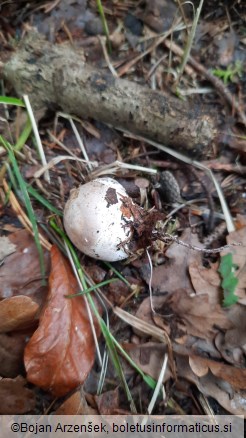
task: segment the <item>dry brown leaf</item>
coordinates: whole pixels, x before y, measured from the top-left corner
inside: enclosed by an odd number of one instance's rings
[[[0,380],[0,414],[9,415],[23,414],[29,412],[35,408],[35,396],[33,392],[29,389],[25,388],[26,380],[21,376],[19,376],[14,379],[10,379],[8,378]]]
[[[24,360],[27,373],[27,379],[38,386],[50,390],[55,396],[63,396],[83,382],[86,378],[94,362],[95,349],[93,337],[87,312],[83,297],[77,297],[69,299],[64,296],[78,292],[78,286],[75,278],[68,263],[60,253],[57,247],[53,246],[51,250],[51,272],[49,280],[49,288],[48,300],[40,319],[40,323],[38,328],[30,340],[25,350]]]
[[[87,402],[84,394],[82,389],[81,388],[73,394],[56,410],[55,414],[58,415],[97,415],[98,411],[89,406]]]
[[[24,350],[26,343],[26,334],[18,333],[12,334],[0,334],[0,376],[13,378],[24,371],[23,356]]]
[[[220,285],[221,283],[221,279],[216,269],[219,269],[217,263],[215,269],[215,265],[211,265],[210,269],[203,267],[201,261],[197,261],[197,260],[189,265],[189,273],[191,278],[192,284],[195,290],[197,295],[208,294],[209,298],[209,302],[212,304],[218,304],[222,302],[222,291]]]
[[[166,346],[162,344],[153,342],[148,342],[143,344],[124,344],[124,348],[128,353],[132,359],[141,369],[144,373],[150,376],[156,380],[158,380],[165,354],[167,350]],[[164,382],[170,379],[172,375],[168,365],[164,377]]]
[[[0,301],[0,333],[2,333],[25,328],[31,325],[35,319],[36,314],[40,306],[29,297],[21,295],[8,298]]]
[[[229,412],[236,415],[242,415],[246,416],[246,407],[245,403],[246,395],[246,391],[230,391],[230,387],[226,391],[226,385],[223,385],[223,381],[220,380],[216,377],[210,373],[200,378],[195,374],[193,372],[190,367],[188,357],[186,356],[177,355],[176,360],[178,372],[179,377],[187,380],[191,382],[197,386],[201,393],[208,397],[211,397],[218,401],[218,403],[222,406]]]
[[[213,338],[217,331],[216,327],[223,329],[230,329],[233,325],[227,316],[226,312],[218,305],[212,305],[209,301],[208,295],[199,295],[191,297],[183,289],[172,294],[169,298],[166,303],[171,308],[173,312],[181,318],[185,323],[187,331],[191,335],[206,339],[210,339]]]
[[[7,298],[18,295],[23,295],[30,296],[41,305],[47,293],[47,289],[42,286],[41,280],[40,266],[38,252],[33,237],[25,230],[21,230],[13,233],[8,236],[11,243],[17,247],[14,253],[5,258],[4,263],[0,268],[0,299]],[[46,272],[49,272],[49,255],[48,251],[44,250],[45,261],[46,265]]]
[[[119,402],[120,404],[119,393],[119,389],[118,387],[113,390],[110,390],[94,397],[96,404],[97,402],[98,410],[100,415],[114,415],[116,411],[120,409]]]
[[[207,374],[209,370],[218,378],[223,380],[229,383],[233,388],[237,389],[241,389],[246,390],[246,369],[233,367],[225,364],[221,362],[217,362],[210,359],[205,358],[198,356],[189,356],[189,363],[193,372],[199,377],[203,376]]]
[[[4,260],[5,258],[6,257],[15,252],[16,246],[16,245],[11,242],[7,236],[1,236],[0,239],[0,261]]]
[[[146,298],[140,305],[136,313],[137,317],[151,324],[155,321],[160,326],[160,318],[162,317],[165,322],[165,329],[170,337],[176,341],[186,333],[190,335],[211,341],[214,337],[218,330],[217,327],[221,329],[227,329],[234,328],[234,324],[229,318],[227,312],[222,309],[218,304],[214,305],[210,303],[208,295],[189,296],[185,290],[178,290],[171,294],[155,297],[152,298],[152,306],[157,314],[154,314],[150,305],[150,299]]]
[[[188,274],[188,266],[194,261],[201,258],[201,253],[174,242],[167,250],[165,254],[167,259],[165,264],[153,267],[152,287],[154,292],[166,292],[171,293],[181,288],[185,288],[188,293],[194,293],[194,290]],[[182,234],[180,238],[183,242],[200,247],[204,246],[199,241],[197,235],[191,233],[190,229],[186,229]],[[147,261],[147,264],[139,267],[145,281],[148,283],[150,278],[150,271],[149,264]]]
[[[230,349],[228,348],[242,347],[245,351],[246,341],[246,326],[245,309],[243,306],[237,305],[235,307],[228,312],[228,316],[233,323],[235,327],[235,328],[227,331],[225,335],[225,340],[224,347]]]

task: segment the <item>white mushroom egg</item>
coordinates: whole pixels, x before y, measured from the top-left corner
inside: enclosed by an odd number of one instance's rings
[[[129,223],[132,218],[124,207],[122,196],[129,198],[124,188],[120,183],[113,179],[108,177],[98,178],[83,185],[76,189],[71,190],[70,196],[65,206],[64,215],[64,225],[66,232],[73,244],[85,254],[94,258],[106,261],[117,261],[127,258],[127,243],[131,237],[131,228]]]

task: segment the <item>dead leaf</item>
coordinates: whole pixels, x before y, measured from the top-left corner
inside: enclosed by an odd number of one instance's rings
[[[38,252],[33,237],[25,230],[21,230],[13,233],[8,236],[11,243],[16,246],[16,251],[12,254],[5,258],[4,263],[0,268],[0,299],[7,298],[18,295],[23,295],[30,296],[41,305],[46,294],[47,289],[42,286]],[[46,273],[49,269],[49,255],[48,251],[44,250],[44,253],[46,265]]]
[[[98,411],[89,406],[87,402],[84,394],[82,388],[81,388],[73,394],[56,410],[55,414],[58,415],[98,415]]]
[[[14,379],[10,379],[8,378],[0,380],[0,414],[9,415],[24,414],[31,411],[35,408],[35,396],[33,392],[29,389],[25,388],[26,380],[21,376],[19,376]]]
[[[203,357],[197,356],[189,356],[189,363],[193,372],[200,377],[206,375],[208,372],[210,370],[214,376],[227,382],[235,389],[241,389],[246,390],[246,369],[233,367],[229,365],[227,365],[222,362],[217,362]]]
[[[181,318],[185,323],[187,331],[191,335],[206,339],[206,338],[210,339],[213,338],[217,331],[217,327],[221,329],[230,329],[233,325],[228,318],[226,312],[218,305],[212,305],[209,301],[209,296],[205,294],[203,295],[197,295],[192,297],[188,295],[185,290],[180,290],[172,294],[167,301],[165,305],[169,305],[173,312]]]
[[[198,259],[201,259],[201,254],[197,251],[191,249],[174,242],[167,250],[165,254],[166,258],[166,262],[162,265],[156,266],[153,269],[152,285],[153,291],[158,293],[165,292],[171,293],[183,287],[189,293],[195,293],[188,273],[188,268],[190,264]],[[182,234],[180,238],[183,242],[200,247],[204,246],[199,241],[197,235],[191,233],[190,229],[186,229]],[[148,284],[150,277],[150,270],[148,262],[146,265],[140,266],[140,270],[142,273],[144,279]]]
[[[34,320],[36,315],[39,308],[39,305],[30,298],[26,296],[21,295],[5,299],[0,302],[0,333],[7,332],[14,330],[22,329],[28,327]]]
[[[94,397],[98,407],[99,414],[102,415],[114,415],[117,410],[119,410],[119,389],[118,387],[113,390],[108,391]]]
[[[218,267],[217,263],[215,268],[213,264],[209,269],[202,266],[201,262],[196,260],[189,265],[189,273],[191,278],[192,284],[195,290],[197,295],[208,294],[209,298],[209,302],[212,304],[218,304],[222,302],[222,291],[220,286],[221,282],[221,279],[217,271]]]
[[[11,242],[7,236],[1,236],[0,239],[0,261],[1,261],[11,254],[15,252],[16,246],[15,244],[11,243]]]
[[[220,381],[217,377],[210,373],[200,378],[191,370],[189,363],[188,357],[186,356],[176,355],[176,361],[178,372],[178,374],[181,379],[183,378],[196,385],[197,387],[205,396],[214,398],[215,400],[229,412],[236,415],[242,415],[246,416],[246,407],[245,403],[246,395],[246,391],[235,391],[230,393],[223,388],[223,381]]]
[[[88,316],[83,297],[67,298],[64,296],[78,292],[78,286],[75,278],[68,263],[63,257],[54,245],[51,250],[51,272],[49,280],[49,288],[48,300],[41,316],[39,326],[27,345],[25,351],[24,360],[27,373],[27,379],[39,387],[50,390],[55,396],[63,396],[80,384],[84,382],[94,362],[95,346]]]
[[[24,350],[26,343],[26,334],[16,333],[14,335],[10,334],[0,334],[0,376],[13,378],[24,371],[23,356]]]
[[[245,331],[241,337],[240,329],[236,328],[235,329],[227,330],[226,333],[219,332],[215,338],[214,342],[216,347],[222,358],[227,362],[241,367],[245,365],[246,340]],[[239,346],[243,341],[242,347],[238,346],[234,346],[230,345],[231,338],[227,343],[227,336],[228,332],[234,343],[238,342]]]
[[[144,373],[152,377],[153,379],[158,380],[165,354],[167,350],[166,346],[162,344],[153,342],[148,342],[143,344],[124,344],[124,348],[128,353],[132,359],[141,369]],[[172,375],[168,365],[164,377],[164,382],[170,379]]]

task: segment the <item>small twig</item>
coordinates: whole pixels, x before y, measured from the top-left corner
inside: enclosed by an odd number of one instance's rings
[[[184,26],[179,19],[170,29],[163,34],[159,36],[158,37],[154,42],[154,43],[149,46],[145,51],[136,56],[136,57],[125,64],[117,70],[118,77],[122,76],[139,61],[161,44],[172,32],[181,30],[185,27]]]
[[[167,233],[162,234],[158,231],[154,231],[153,230],[152,235],[154,239],[158,239],[166,243],[176,242],[176,243],[192,250],[198,251],[203,253],[214,254],[219,253],[226,249],[230,248],[232,246],[244,246],[240,243],[238,242],[231,243],[227,245],[213,249],[200,248],[200,247],[192,245],[182,241],[176,236],[171,235]]]

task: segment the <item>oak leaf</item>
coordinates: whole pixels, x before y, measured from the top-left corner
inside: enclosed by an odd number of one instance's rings
[[[76,280],[68,263],[61,254],[55,245],[51,250],[51,273],[49,279],[49,291],[47,301],[40,319],[40,324],[27,345],[25,351],[24,360],[27,373],[27,380],[40,387],[50,391],[56,396],[63,396],[80,384],[84,382],[94,362],[95,348],[94,341],[84,299],[83,297],[66,298],[65,296],[78,292],[78,285]]]

